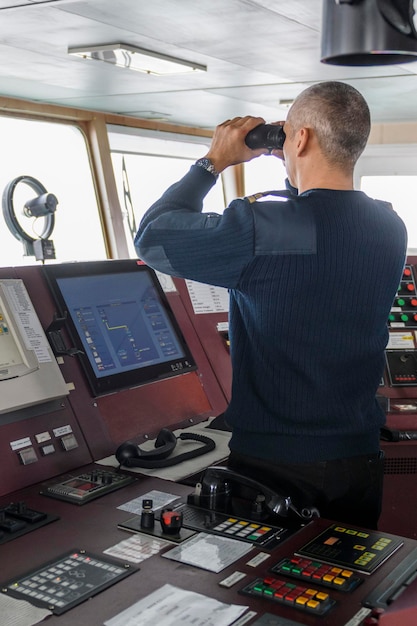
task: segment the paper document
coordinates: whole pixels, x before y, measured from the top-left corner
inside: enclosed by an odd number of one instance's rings
[[[247,610],[248,606],[231,605],[223,603],[198,593],[185,590],[167,584],[144,598],[116,616],[105,622],[105,626],[156,626],[179,626],[229,626]]]

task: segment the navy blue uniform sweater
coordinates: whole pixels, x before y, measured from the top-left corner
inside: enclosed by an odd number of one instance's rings
[[[237,199],[221,214],[201,213],[204,197],[215,182],[213,175],[193,165],[184,178],[169,188],[144,216],[135,240],[138,256],[153,268],[172,275],[228,288],[230,292],[229,326],[233,372],[232,397],[225,417],[233,430],[230,448],[241,453],[276,462],[304,463],[376,452],[379,448],[379,429],[386,419],[375,398],[384,368],[384,350],[388,339],[387,318],[402,275],[406,249],[406,228],[389,203],[369,199],[363,192],[313,189],[284,201],[264,201],[251,204],[245,199]]]

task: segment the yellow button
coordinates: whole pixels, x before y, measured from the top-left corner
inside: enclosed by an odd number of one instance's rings
[[[346,578],[350,578],[353,574],[353,572],[349,570],[343,570],[342,572],[342,576]]]
[[[314,597],[316,594],[316,590],[312,589],[307,589],[304,593],[307,595]]]
[[[329,597],[330,596],[326,593],[322,592],[318,592],[316,596],[317,600],[324,601],[328,599]]]
[[[321,604],[317,601],[312,599],[308,601],[307,604],[308,607],[314,609],[318,608],[320,605]]]
[[[333,582],[336,585],[340,585],[340,586],[345,584],[346,583],[346,579],[340,577],[336,577]]]
[[[335,577],[329,574],[327,574],[323,576],[323,581],[327,582],[331,582],[333,581]]]
[[[308,602],[309,598],[305,596],[298,596],[300,597],[296,598],[296,604],[304,605]]]

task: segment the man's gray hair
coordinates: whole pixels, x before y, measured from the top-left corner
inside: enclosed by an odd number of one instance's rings
[[[348,166],[353,167],[365,148],[369,136],[371,123],[369,107],[361,93],[353,87],[345,83],[334,81],[329,81],[316,84],[303,91],[296,99],[290,109],[287,119],[295,132],[303,127],[311,128],[315,131],[319,145],[326,159],[338,166]]]

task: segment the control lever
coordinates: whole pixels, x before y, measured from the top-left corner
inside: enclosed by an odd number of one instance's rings
[[[183,516],[182,512],[174,511],[171,508],[161,510],[160,521],[161,527],[164,534],[173,535],[178,535],[182,526],[183,520]]]
[[[256,520],[262,520],[264,516],[266,511],[265,502],[265,496],[262,494],[258,494],[252,504],[251,509],[251,519]]]

